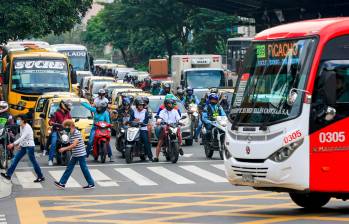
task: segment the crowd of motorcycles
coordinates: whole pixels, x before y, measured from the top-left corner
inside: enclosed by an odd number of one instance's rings
[[[224,155],[224,145],[225,131],[227,120],[227,116],[218,116],[211,120],[210,139],[207,138],[205,125],[202,125],[202,106],[192,103],[185,106],[187,113],[191,122],[190,127],[191,137],[189,145],[193,142],[195,134],[199,126],[201,130],[198,137],[202,139],[201,145],[203,145],[205,154],[207,158],[212,158],[215,151],[219,153],[220,158],[223,159]],[[113,123],[117,122],[116,129],[116,136],[115,147],[120,153],[127,163],[132,163],[135,158],[140,158],[141,161],[145,161],[147,156],[145,149],[144,144],[141,140],[141,127],[150,126],[139,122],[125,122],[119,123],[114,120]],[[161,148],[161,152],[168,162],[176,163],[181,153],[182,147],[180,144],[182,120],[188,117],[183,114],[179,122],[170,124],[163,121],[159,124],[163,127],[165,139]],[[95,124],[96,128],[93,145],[92,155],[95,161],[99,160],[105,164],[108,153],[108,149],[112,134],[112,124],[104,122],[99,122]],[[8,120],[0,117],[0,168],[6,169],[8,165],[8,160],[12,158],[13,152],[6,149],[6,145],[14,140],[16,132],[12,130],[14,125],[8,125]],[[56,157],[57,165],[67,165],[71,156],[71,151],[59,152],[60,148],[69,145],[69,133],[62,129],[61,124],[53,124],[52,126],[56,129],[58,134],[57,138]],[[149,139],[149,143],[154,146],[158,143],[151,140],[151,131],[148,131]],[[150,121],[159,119],[159,116],[153,116],[151,112]],[[150,122],[151,130],[155,126]],[[132,109],[135,107],[131,105]],[[116,113],[115,111],[110,113]],[[18,125],[17,132],[18,134]]]

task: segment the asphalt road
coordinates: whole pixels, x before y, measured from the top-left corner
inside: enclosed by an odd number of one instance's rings
[[[96,188],[92,190],[84,190],[80,187],[87,185],[80,170],[77,166],[65,190],[58,190],[53,184],[54,178],[59,178],[65,167],[47,167],[47,158],[38,153],[37,156],[46,178],[45,182],[41,184],[33,184],[34,173],[27,159],[21,162],[13,178],[13,195],[9,198],[0,200],[0,224],[15,224],[20,223],[27,224],[58,223],[217,223],[338,223],[349,223],[348,202],[333,200],[322,210],[315,212],[308,212],[299,208],[292,203],[286,194],[258,191],[245,187],[238,187],[230,185],[225,178],[222,163],[217,152],[214,156],[214,159],[206,160],[202,146],[197,144],[192,147],[184,147],[185,156],[180,158],[177,164],[166,163],[163,157],[160,163],[142,162],[137,162],[133,164],[126,164],[123,158],[117,157],[113,163],[102,164],[89,160],[89,166],[96,183]],[[113,153],[118,157],[117,151]]]

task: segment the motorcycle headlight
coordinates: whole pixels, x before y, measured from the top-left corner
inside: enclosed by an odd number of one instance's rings
[[[198,108],[196,104],[194,104],[190,105],[190,108],[189,108],[191,112],[197,112],[198,110]]]
[[[62,134],[62,138],[61,136],[63,142],[68,142],[69,140],[69,136],[65,134],[63,136]]]
[[[292,155],[294,151],[302,145],[304,141],[304,139],[302,139],[288,145],[281,148],[277,151],[272,154],[269,158],[271,160],[275,162],[282,162],[286,160]]]
[[[125,129],[120,129],[120,132],[123,133],[125,132]]]
[[[217,123],[223,127],[226,127],[227,125],[227,120],[228,122],[227,117],[218,117],[217,119]]]
[[[48,133],[50,136],[52,129],[50,126],[48,129]]]
[[[84,132],[86,133],[84,134],[89,134],[91,132],[91,128],[89,127],[90,128],[85,128]]]

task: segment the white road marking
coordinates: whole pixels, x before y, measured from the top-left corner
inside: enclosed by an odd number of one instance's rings
[[[4,214],[0,214],[0,224],[7,224],[6,218]]]
[[[69,188],[73,188],[82,187],[74,178],[70,176],[67,183],[66,182],[66,187]],[[60,181],[60,179],[62,176],[64,172],[63,170],[55,170],[53,171],[49,171],[50,175],[57,181]]]
[[[218,183],[228,182],[227,179],[213,173],[205,170],[196,166],[191,165],[187,165],[185,166],[180,166],[181,168],[190,172],[203,178],[213,182]]]
[[[158,185],[158,184],[149,179],[135,171],[130,168],[114,168],[115,170],[124,176],[131,180],[137,184],[141,186],[151,186]]]
[[[147,167],[148,169],[161,176],[177,184],[193,184],[196,183],[192,181],[167,169],[163,167]]]
[[[107,187],[120,186],[114,181],[112,181],[112,179],[99,170],[97,169],[91,169],[90,172],[93,178],[96,182],[99,185],[103,187]]]
[[[23,188],[27,188],[35,189],[42,188],[42,187],[41,183],[34,183],[33,181],[37,178],[32,171],[24,171],[22,172],[16,172],[16,174],[18,181],[22,186]]]
[[[212,164],[210,165],[220,170],[225,171],[225,167],[224,164]]]

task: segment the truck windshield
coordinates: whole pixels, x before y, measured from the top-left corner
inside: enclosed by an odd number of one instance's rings
[[[203,89],[215,87],[216,88],[225,86],[225,79],[223,71],[219,70],[196,70],[194,71],[186,71],[186,78],[187,86],[190,86],[195,89]]]
[[[87,56],[88,56],[86,51],[82,50],[78,50],[74,51],[72,50],[70,51],[62,51],[62,53],[63,53],[69,57],[70,62],[73,66],[74,70],[79,71],[89,71],[89,64]]]
[[[41,94],[45,92],[62,91],[69,91],[70,89],[68,73],[67,65],[66,61],[62,60],[50,59],[18,59],[14,61],[12,77],[12,82],[11,89],[17,92],[24,93]]]
[[[257,42],[249,49],[244,64],[243,72],[239,77],[232,103],[230,118],[233,125],[244,124],[250,125],[259,124],[263,125],[297,117],[301,110],[301,105],[304,91],[298,91],[298,97],[295,103],[291,107],[287,103],[287,98],[291,89],[294,88],[304,90],[311,63],[313,52],[315,51],[316,39],[303,39],[299,40],[293,39],[292,40],[264,42]]]

